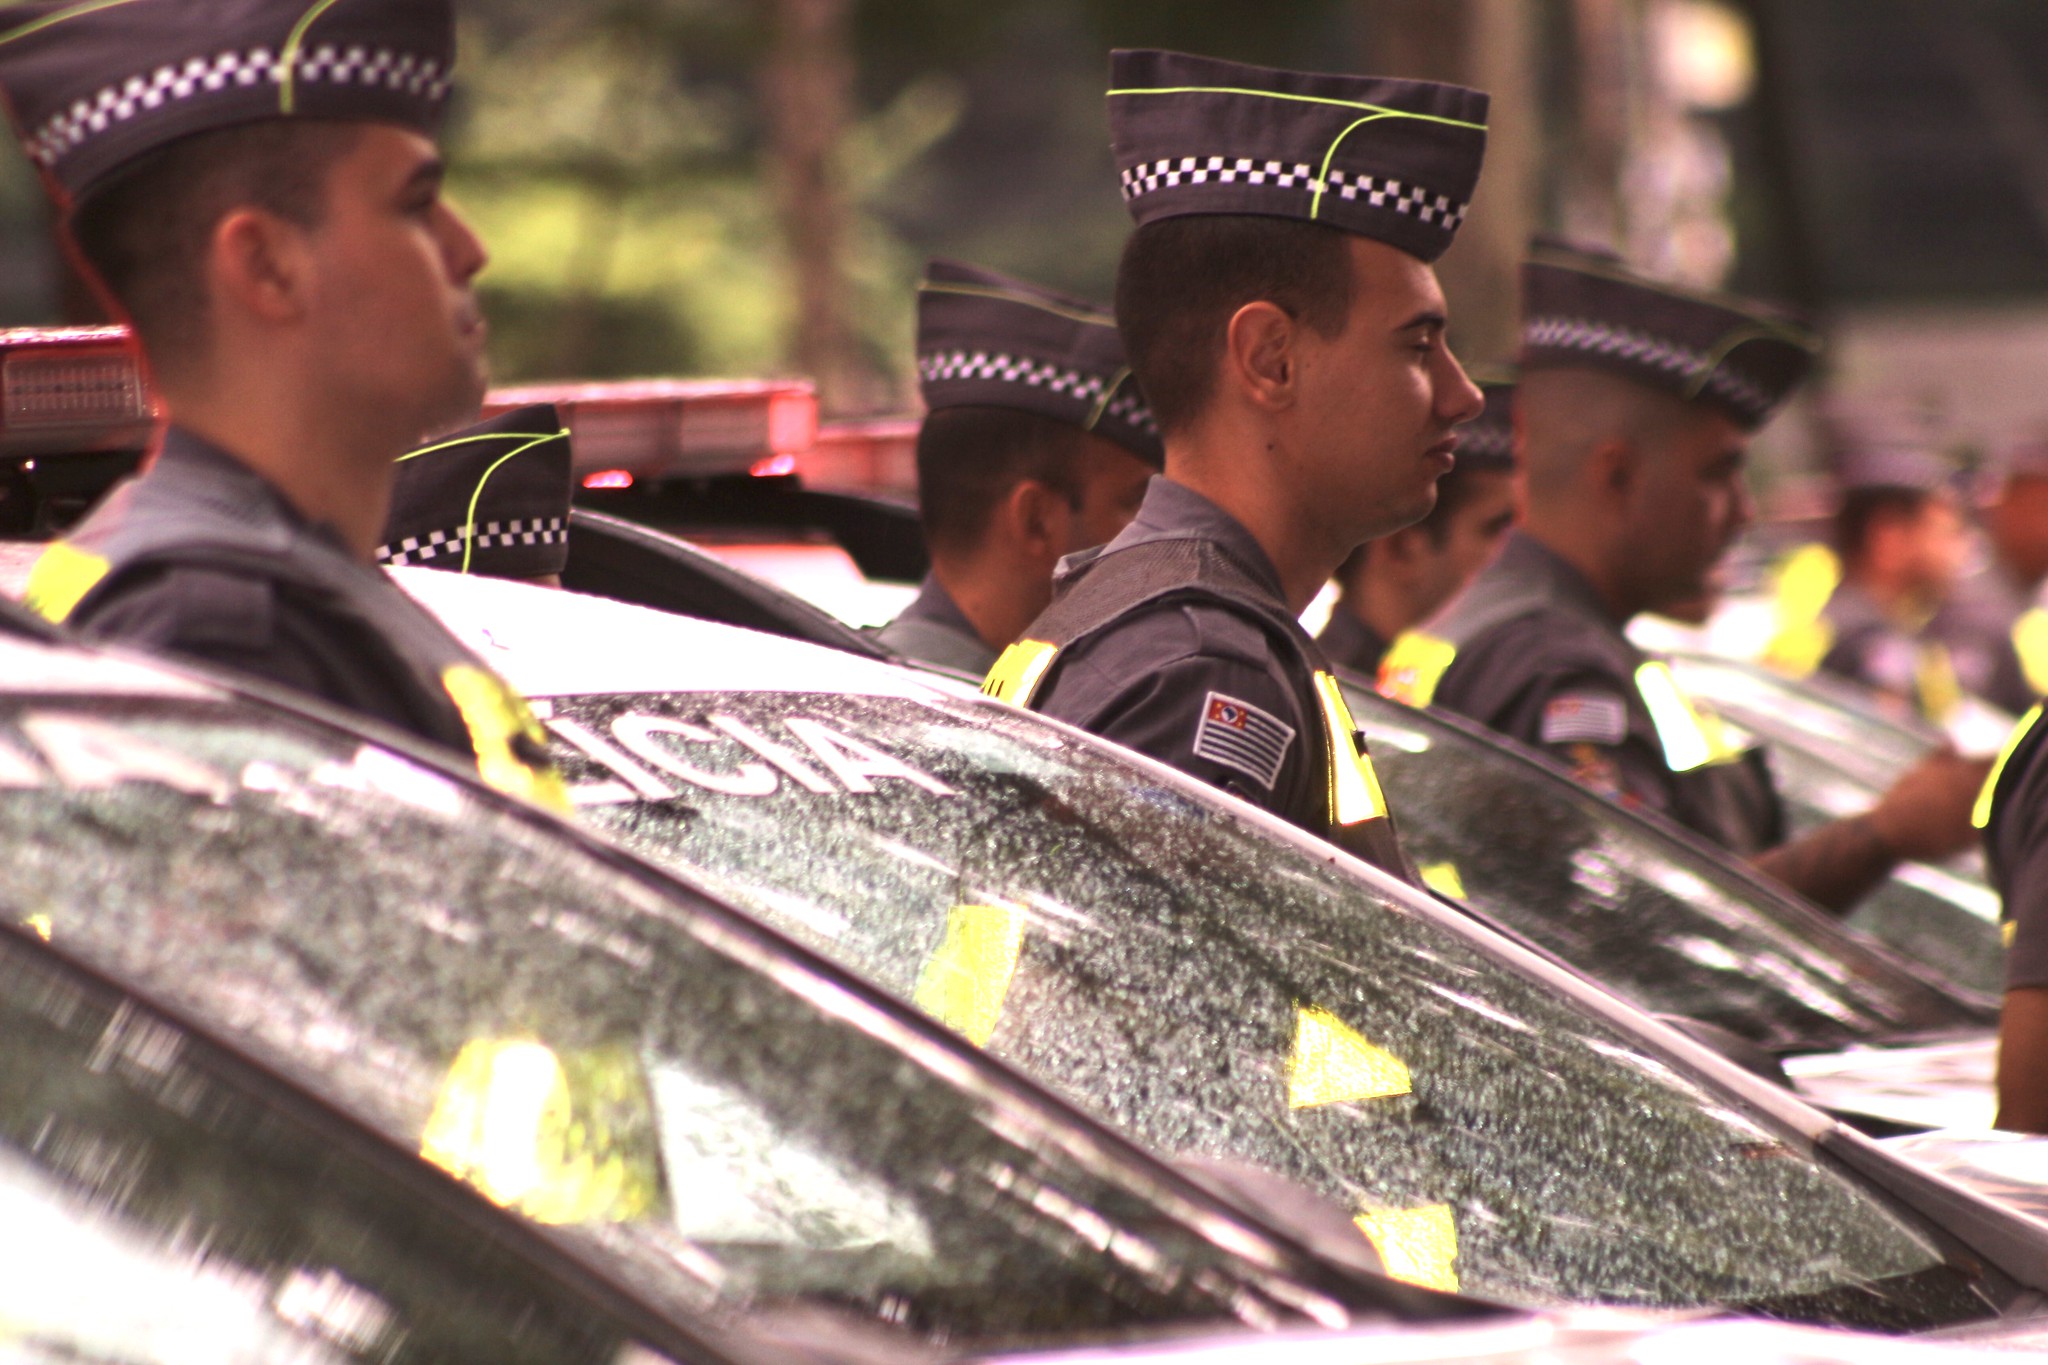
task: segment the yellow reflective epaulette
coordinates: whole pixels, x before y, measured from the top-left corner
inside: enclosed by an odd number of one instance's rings
[[[2048,612],[2038,607],[2026,611],[2012,626],[2011,639],[2029,688],[2036,694],[2048,694]]]
[[[1357,742],[1357,726],[1341,694],[1339,683],[1333,675],[1319,670],[1313,676],[1314,689],[1322,710],[1325,730],[1330,822],[1335,826],[1344,827],[1387,816],[1387,804],[1374,767]]]
[[[1637,667],[1635,685],[1651,716],[1668,768],[1676,774],[1739,757],[1740,749],[1730,744],[1719,718],[1699,712],[1680,687],[1670,667],[1660,660],[1649,660]]]
[[[463,719],[475,752],[479,775],[491,787],[564,815],[571,811],[566,784],[554,767],[530,762],[519,755],[514,742],[524,736],[532,753],[545,753],[548,739],[522,698],[486,669],[459,663],[444,670],[440,681]]]
[[[986,695],[1020,706],[1028,706],[1037,687],[1056,656],[1059,647],[1047,642],[1023,639],[1008,646],[987,675],[981,689]]]
[[[28,608],[51,622],[60,624],[67,620],[80,601],[109,572],[110,564],[107,559],[59,540],[47,547],[32,568],[23,601]]]
[[[1763,654],[1766,663],[1775,670],[1800,679],[1814,674],[1833,643],[1833,630],[1822,614],[1841,576],[1840,560],[1826,545],[1808,544],[1795,549],[1781,561],[1775,573],[1774,603],[1775,631]]]
[[[1442,676],[1456,657],[1456,645],[1417,631],[1404,632],[1395,640],[1383,660],[1377,680],[1377,690],[1386,697],[1419,708],[1429,706]]]
[[[1993,811],[1998,784],[2009,761],[2043,714],[2043,705],[2037,704],[2021,718],[2004,743],[1980,791],[1972,810],[1972,825],[1979,830],[1987,828]]]
[[[1916,652],[1915,669],[1915,691],[1922,715],[1940,724],[1963,702],[1963,690],[1954,670],[1952,659],[1946,647],[1936,642],[1924,642]]]

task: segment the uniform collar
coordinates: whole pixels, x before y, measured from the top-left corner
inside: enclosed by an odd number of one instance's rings
[[[927,621],[979,641],[980,637],[977,629],[933,574],[926,575],[916,596],[899,616]]]
[[[175,424],[167,427],[156,460],[144,476],[172,481],[187,494],[198,497],[253,523],[282,525],[347,554],[346,541],[332,524],[309,521],[268,479],[217,444]]]
[[[1062,581],[1103,554],[1158,541],[1181,539],[1204,540],[1217,545],[1277,601],[1285,601],[1278,571],[1259,542],[1236,518],[1200,493],[1157,474],[1148,483],[1144,498],[1132,522],[1108,545],[1064,557],[1055,572],[1056,581]]]
[[[1518,529],[1512,532],[1489,574],[1496,573],[1507,580],[1541,590],[1553,601],[1589,619],[1595,620],[1619,634],[1626,623],[1617,620],[1604,600],[1583,573],[1545,544],[1525,531]]]

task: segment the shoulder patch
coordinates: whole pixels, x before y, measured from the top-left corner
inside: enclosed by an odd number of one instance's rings
[[[1206,696],[1196,728],[1192,749],[1194,754],[1250,776],[1271,792],[1296,733],[1294,728],[1267,711],[1225,694],[1211,691]]]
[[[1548,744],[1578,744],[1615,745],[1621,743],[1627,732],[1627,708],[1624,699],[1613,693],[1601,691],[1574,691],[1558,695],[1545,703],[1539,728],[1539,741]]]

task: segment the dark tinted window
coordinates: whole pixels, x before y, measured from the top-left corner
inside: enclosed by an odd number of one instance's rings
[[[1479,907],[1596,979],[1652,1010],[1712,1022],[1776,1051],[1825,1049],[1991,1023],[1989,1007],[1972,1010],[1869,948],[1813,908],[1776,896],[1676,838],[1666,837],[1556,773],[1429,716],[1355,690],[1351,707],[1367,734],[1408,850],[1433,886]]]
[[[644,851],[691,870],[1164,1150],[1250,1159],[1344,1199],[1391,1269],[1417,1281],[1515,1300],[1683,1305],[1736,1302],[1813,1318],[1908,1324],[1969,1317],[1987,1309],[1923,1234],[1782,1127],[1701,1081],[1546,978],[1504,965],[1459,916],[1397,899],[1305,842],[1275,836],[1027,716],[981,701],[754,693],[557,699],[555,723],[590,815]]]
[[[830,1309],[953,1343],[1048,1340],[1181,1321],[1275,1322],[1300,1309],[1329,1318],[1337,1308],[1197,1234],[1203,1215],[1121,1182],[1127,1169],[1085,1135],[1050,1121],[849,994],[793,967],[737,924],[700,918],[689,904],[604,865],[542,825],[501,811],[447,780],[380,751],[289,728],[141,702],[98,709],[33,708],[0,734],[0,903],[9,914],[201,1018],[511,1208],[542,1223],[673,1311]]]

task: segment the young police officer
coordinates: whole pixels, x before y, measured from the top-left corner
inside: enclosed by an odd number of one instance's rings
[[[1322,652],[1294,619],[1358,543],[1424,517],[1452,460],[1452,427],[1477,415],[1482,399],[1444,345],[1445,304],[1429,264],[1450,244],[1476,183],[1485,140],[1485,95],[1423,82],[1279,71],[1160,51],[1122,51],[1113,55],[1110,124],[1125,197],[1138,224],[1118,268],[1116,312],[1135,374],[1165,438],[1165,476],[1152,482],[1135,522],[1106,547],[1063,564],[1055,601],[990,673],[987,689],[1127,744],[1338,841],[1392,869],[1404,868],[1380,791]]]
[[[170,423],[152,463],[42,557],[30,582],[31,605],[90,633],[249,672],[377,718],[474,757],[487,780],[522,794],[559,797],[540,733],[521,700],[371,566],[397,456],[422,437],[472,418],[484,388],[484,328],[470,285],[485,259],[478,241],[439,197],[442,167],[432,140],[453,65],[453,24],[446,0],[366,0],[308,7],[300,0],[133,0],[117,5],[16,4],[0,12],[0,88],[86,262],[138,335]]]
[[[946,261],[932,261],[919,291],[917,356],[927,416],[919,432],[917,455],[920,513],[933,567],[915,600],[877,638],[904,656],[981,675],[1050,601],[1054,565],[1067,553],[1104,544],[1129,522],[1161,457],[1158,433],[1131,377],[1112,316],[1083,301],[991,272]]]
[[[1552,247],[1539,249],[1523,273],[1524,325],[1517,412],[1526,486],[1526,520],[1499,557],[1441,617],[1395,644],[1381,672],[1382,690],[1412,704],[1438,703],[1556,755],[1583,783],[1619,800],[1661,811],[1736,852],[1819,904],[1845,909],[1903,858],[1941,856],[1963,847],[1977,766],[1944,754],[1913,771],[1870,813],[1826,826],[1785,845],[1776,794],[1758,753],[1736,748],[1681,695],[1668,668],[1637,651],[1623,632],[1633,615],[1699,601],[1710,594],[1713,569],[1750,517],[1742,467],[1749,436],[1808,371],[1812,342],[1801,328],[1733,300],[1695,296],[1633,276],[1614,259]]]

